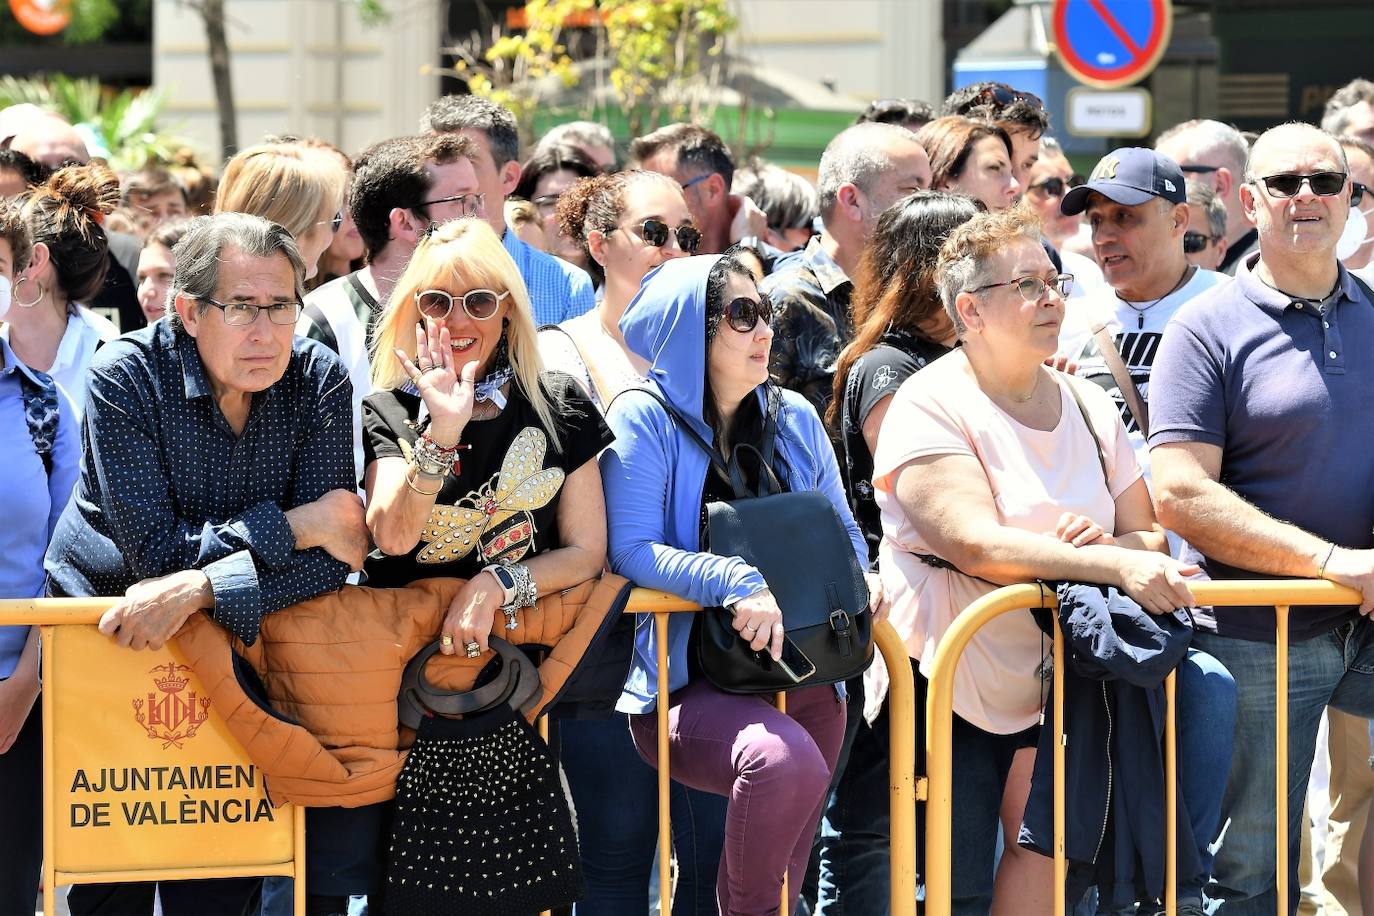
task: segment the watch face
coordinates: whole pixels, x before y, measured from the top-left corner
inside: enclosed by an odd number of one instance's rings
[[[503,567],[499,566],[493,566],[491,570],[505,590],[512,590],[515,586],[515,578],[511,572]]]

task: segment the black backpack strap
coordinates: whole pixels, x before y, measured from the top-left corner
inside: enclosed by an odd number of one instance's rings
[[[655,391],[649,388],[635,387],[621,392],[618,398],[634,392],[646,394],[658,402],[664,408],[671,420],[685,432],[708,456],[712,463],[725,479],[730,479],[730,470],[720,455],[691,425],[687,418]],[[607,413],[610,409],[608,404]]]

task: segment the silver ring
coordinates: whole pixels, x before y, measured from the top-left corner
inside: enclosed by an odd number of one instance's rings
[[[425,362],[417,362],[417,367],[422,373],[429,371],[434,368],[433,364]]]
[[[464,644],[466,657],[473,658],[480,656],[481,652],[481,648],[479,643],[475,641]]]

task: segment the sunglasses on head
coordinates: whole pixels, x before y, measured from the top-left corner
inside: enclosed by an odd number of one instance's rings
[[[1347,178],[1346,172],[1325,171],[1311,174],[1282,173],[1258,178],[1257,181],[1262,182],[1270,194],[1282,198],[1290,198],[1296,195],[1305,181],[1314,195],[1321,196],[1332,196],[1338,194],[1344,188]]]
[[[1082,176],[1075,175],[1066,180],[1058,177],[1052,177],[1029,185],[1027,190],[1041,192],[1048,197],[1060,197],[1069,189],[1081,186],[1084,182]]]
[[[1183,242],[1183,249],[1186,254],[1193,254],[1201,252],[1211,243],[1216,240],[1217,237],[1193,231],[1188,231],[1184,233]]]
[[[667,243],[670,233],[675,234],[679,248],[688,255],[695,254],[700,244],[702,236],[701,232],[695,228],[687,225],[681,225],[677,227],[669,227],[664,221],[650,217],[637,226],[639,234],[645,243],[653,247],[663,247]]]
[[[771,324],[774,313],[773,306],[766,296],[761,295],[758,300],[747,297],[740,297],[730,301],[725,310],[725,318],[732,329],[740,333],[749,333],[753,331],[761,318],[765,324]]]
[[[499,293],[488,289],[474,289],[457,298],[444,290],[430,289],[416,292],[415,299],[419,311],[426,317],[439,321],[446,319],[452,311],[455,301],[461,302],[464,312],[474,320],[481,321],[489,319],[494,316],[502,300],[509,296],[509,291]]]

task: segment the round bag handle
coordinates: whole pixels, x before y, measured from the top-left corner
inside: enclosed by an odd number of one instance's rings
[[[489,637],[489,645],[501,662],[501,671],[491,682],[467,691],[445,691],[434,687],[425,677],[424,668],[441,647],[438,639],[427,645],[410,660],[403,672],[398,699],[399,721],[403,725],[416,730],[424,715],[435,714],[452,717],[470,715],[507,704],[523,713],[527,713],[534,707],[542,693],[542,686],[537,668],[527,655],[516,646],[498,637]]]

